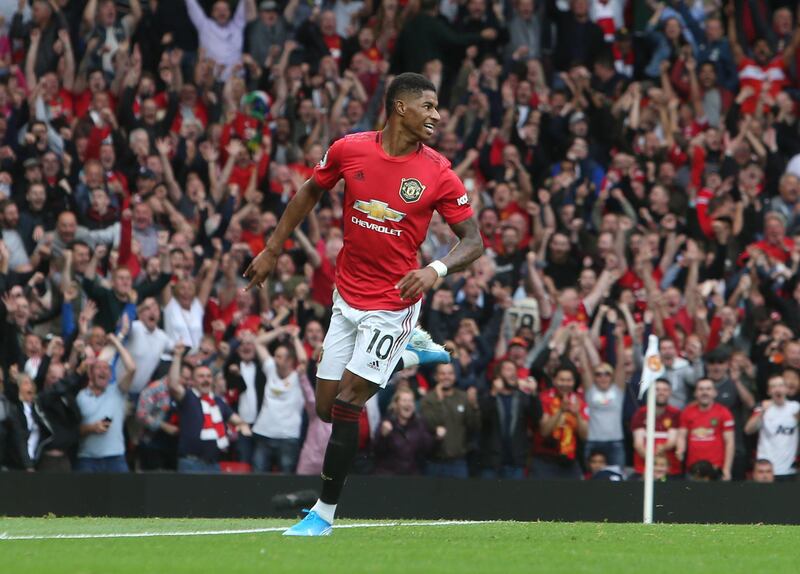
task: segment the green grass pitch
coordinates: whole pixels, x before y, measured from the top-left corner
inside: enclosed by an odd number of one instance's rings
[[[800,528],[783,526],[655,525],[592,523],[522,523],[506,522],[436,525],[427,522],[414,526],[407,521],[384,527],[382,522],[338,521],[336,525],[368,525],[336,530],[328,538],[308,539],[282,537],[279,531],[196,535],[200,532],[278,528],[291,524],[283,520],[186,519],[0,518],[0,563],[4,573],[134,574],[165,573],[318,573],[322,574],[393,573],[582,573],[642,574],[725,573],[798,573],[800,558]],[[127,533],[172,533],[168,536],[92,538]],[[14,539],[20,537],[49,537],[58,535],[88,536],[80,539]]]

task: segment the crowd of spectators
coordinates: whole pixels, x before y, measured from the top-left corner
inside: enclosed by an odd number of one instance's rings
[[[426,295],[420,323],[453,351],[453,363],[404,370],[363,410],[356,472],[450,476],[628,479],[643,472],[645,410],[637,395],[647,335],[657,334],[666,375],[657,383],[656,477],[664,478],[785,480],[794,478],[800,386],[800,57],[796,5],[788,0],[554,0],[214,0],[0,0],[0,434],[0,467],[33,471],[247,471],[318,474],[330,430],[314,413],[315,368],[329,319],[344,194],[341,184],[328,193],[289,243],[265,289],[244,293],[241,274],[330,143],[346,134],[382,128],[384,88],[400,72],[421,72],[438,87],[441,121],[431,143],[463,179],[487,249],[469,271],[450,275]],[[447,253],[457,239],[436,213],[419,257],[422,265]]]

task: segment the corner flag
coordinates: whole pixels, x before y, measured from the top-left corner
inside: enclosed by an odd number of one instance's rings
[[[643,397],[650,386],[654,384],[656,380],[664,374],[664,368],[660,358],[658,349],[659,341],[658,337],[654,335],[649,335],[648,344],[645,356],[641,382],[640,384],[639,399]]]
[[[655,381],[664,374],[664,368],[658,351],[659,339],[654,335],[650,335],[645,357],[639,396],[640,400],[647,392],[647,401],[645,461],[643,524],[652,524],[653,520],[654,498],[654,474],[653,469],[655,430],[655,413],[656,409],[655,386]]]

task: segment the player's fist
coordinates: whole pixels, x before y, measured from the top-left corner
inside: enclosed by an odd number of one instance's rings
[[[413,299],[431,289],[439,278],[438,272],[430,266],[425,268],[412,271],[405,275],[396,286],[400,293],[400,299]]]
[[[437,426],[435,430],[436,438],[440,440],[444,438],[447,433],[447,431],[446,427],[442,426]]]
[[[254,287],[261,288],[268,275],[271,273],[275,266],[279,254],[272,251],[268,248],[264,248],[253,260],[245,271],[243,276],[251,281],[244,290],[248,291]]]

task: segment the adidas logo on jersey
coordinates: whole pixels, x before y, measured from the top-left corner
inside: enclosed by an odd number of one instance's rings
[[[379,363],[380,362],[376,360],[371,362],[366,366],[375,370],[381,370],[381,368]]]

